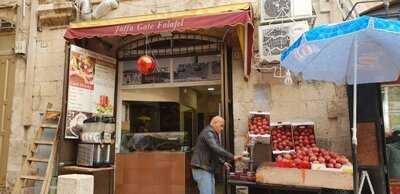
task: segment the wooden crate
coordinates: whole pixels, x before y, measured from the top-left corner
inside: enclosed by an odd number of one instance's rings
[[[353,190],[353,178],[352,174],[342,172],[332,171],[311,170],[307,169],[287,168],[281,168],[275,167],[273,163],[263,163],[257,170],[256,177],[256,181],[260,183],[271,184],[284,185],[288,185],[306,187],[316,187],[332,189],[349,190]]]
[[[400,179],[391,179],[390,182],[390,194],[400,194]]]

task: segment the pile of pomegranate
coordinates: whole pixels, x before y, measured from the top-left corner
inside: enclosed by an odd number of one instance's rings
[[[349,160],[344,156],[331,151],[328,151],[324,149],[323,149],[316,146],[309,148],[303,147],[293,152],[285,154],[276,155],[275,158],[276,162],[287,163],[292,163],[294,168],[300,164],[309,164],[314,163],[321,164],[325,164],[327,168],[336,168],[338,169],[345,165],[349,163]]]
[[[294,145],[292,136],[291,127],[290,125],[274,125],[276,126],[272,126],[272,131],[271,135],[272,141],[273,151],[277,152],[278,151],[285,151],[294,150]]]
[[[312,125],[308,125],[310,126],[294,126],[293,133],[294,143],[296,151],[297,150],[304,147],[308,148],[315,147],[316,147],[316,142],[315,138],[314,129]]]
[[[249,133],[252,134],[261,135],[270,134],[269,115],[263,114],[253,114],[249,119]]]

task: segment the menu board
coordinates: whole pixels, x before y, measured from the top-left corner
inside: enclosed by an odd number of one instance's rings
[[[114,116],[114,105],[116,70],[116,59],[85,49],[72,45],[70,51],[69,75],[66,124],[65,138],[72,139],[78,139],[83,127],[83,121],[95,115],[98,116]]]

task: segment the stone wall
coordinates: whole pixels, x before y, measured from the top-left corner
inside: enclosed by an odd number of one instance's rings
[[[32,53],[35,57],[34,79],[32,101],[33,99],[33,125],[26,129],[23,125],[22,117],[24,109],[23,102],[25,82],[25,66],[17,63],[16,72],[12,118],[10,142],[7,177],[8,187],[12,186],[15,182],[15,178],[21,169],[22,161],[22,155],[25,154],[29,144],[33,137],[35,131],[38,127],[41,119],[41,115],[46,109],[47,104],[50,103],[53,105],[52,109],[57,110],[61,110],[62,94],[64,71],[65,41],[63,37],[64,29],[58,30],[48,30],[38,33],[35,44],[36,49],[34,53]]]
[[[274,78],[271,73],[260,73],[254,70],[248,82],[239,81],[243,79],[243,72],[240,60],[235,60],[233,72],[233,94],[234,113],[235,153],[238,154],[243,151],[247,133],[247,125],[248,113],[251,111],[266,111],[271,113],[271,122],[288,121],[313,121],[316,125],[316,135],[317,141],[319,146],[350,156],[350,136],[346,90],[345,86],[335,86],[334,84],[318,82],[307,82],[303,81],[289,85],[285,85],[282,79]]]
[[[261,73],[253,69],[250,78],[247,82],[243,80],[243,66],[240,57],[234,58],[233,75],[233,103],[235,147],[235,153],[240,154],[243,150],[246,139],[248,113],[251,111],[266,111],[271,113],[271,118],[272,122],[285,121],[312,121],[316,123],[316,136],[318,145],[325,148],[350,156],[351,152],[350,132],[347,102],[346,86],[337,86],[333,84],[320,82],[313,82],[299,81],[295,81],[293,85],[285,85],[282,79],[273,77],[273,72]],[[313,5],[316,15],[315,26],[341,21],[341,17],[334,1],[313,0]],[[258,52],[258,41],[256,35],[255,44],[255,53]],[[256,16],[258,10],[256,8]]]
[[[282,80],[273,78],[270,74],[263,74],[253,71],[249,81],[243,81],[243,67],[239,58],[235,57],[233,71],[233,84],[235,147],[235,153],[242,152],[247,128],[247,115],[250,110],[264,110],[272,112],[272,121],[311,120],[317,122],[317,137],[321,145],[339,152],[349,154],[348,119],[346,96],[344,87],[337,87],[331,84],[313,83],[302,82],[298,84],[290,86],[283,85]],[[38,126],[40,119],[40,113],[45,110],[47,103],[52,103],[55,109],[61,109],[63,76],[64,69],[65,43],[63,36],[65,28],[52,29],[44,28],[34,38],[35,49],[31,55],[35,56],[34,64],[33,103],[33,125],[25,129],[22,122],[25,79],[25,66],[18,62],[16,76],[15,93],[13,105],[12,122],[8,163],[8,185],[13,185],[16,175],[19,171],[22,163],[22,154],[26,152],[27,143],[33,136],[33,132]],[[204,1],[182,0],[125,0],[120,2],[119,8],[111,12],[106,18],[123,17],[183,10],[216,6],[233,3],[241,3],[246,1],[240,0],[224,0]],[[328,23],[340,21],[335,10],[336,6],[333,0],[313,0],[317,15],[316,24]],[[252,0],[254,6],[257,19],[258,7],[256,1]]]

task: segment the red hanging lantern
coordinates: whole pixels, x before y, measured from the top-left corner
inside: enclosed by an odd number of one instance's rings
[[[156,62],[154,58],[150,56],[146,55],[142,55],[137,61],[137,65],[139,72],[145,75],[147,75],[154,71],[154,70],[156,66]]]

